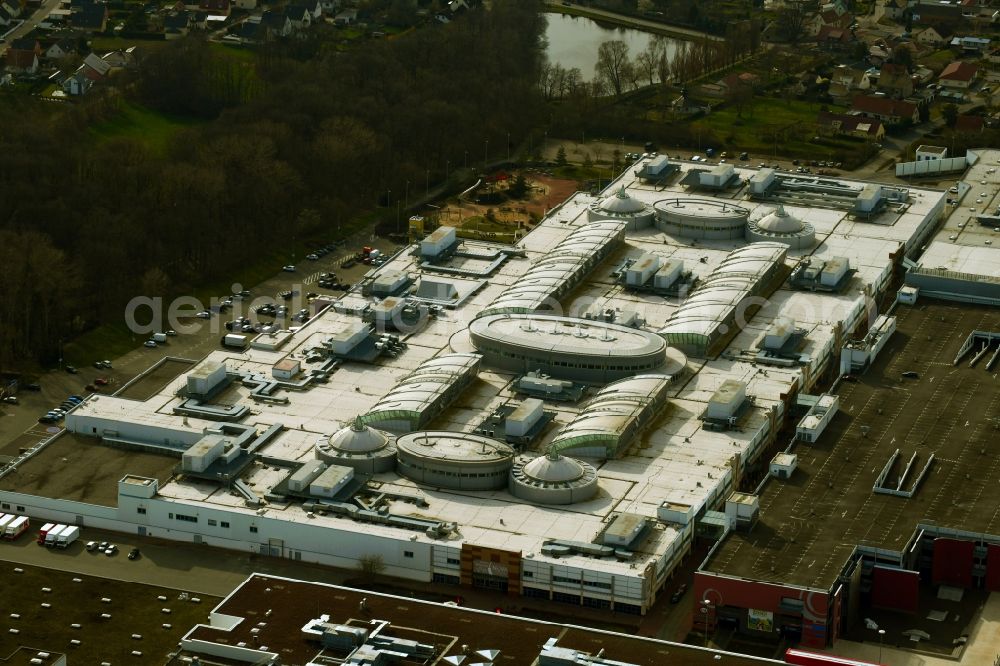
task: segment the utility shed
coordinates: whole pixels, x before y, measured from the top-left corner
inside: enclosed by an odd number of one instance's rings
[[[520,437],[525,436],[543,415],[543,402],[536,398],[530,398],[525,400],[519,405],[515,409],[505,420],[505,434],[509,436]]]
[[[205,471],[211,463],[223,453],[227,440],[221,435],[210,434],[203,437],[182,454],[182,470],[192,472],[200,473]]]
[[[199,395],[206,395],[220,383],[225,380],[226,374],[226,367],[224,363],[209,361],[198,366],[197,368],[187,375],[187,389],[189,393]]]
[[[737,411],[746,398],[746,384],[735,380],[727,379],[722,384],[715,392],[709,402],[706,413],[706,418],[718,420],[725,420],[735,415]]]
[[[657,255],[646,253],[638,258],[626,271],[625,275],[626,279],[626,284],[632,286],[638,286],[646,283],[656,272],[660,265],[660,259]]]
[[[294,492],[304,492],[317,477],[327,469],[327,464],[316,460],[307,462],[289,477],[288,485],[289,489]]]
[[[354,478],[354,469],[350,467],[337,465],[331,465],[314,478],[309,486],[309,494],[316,496],[327,498],[332,498],[350,481]]]
[[[643,533],[647,526],[649,521],[647,517],[632,513],[622,513],[617,516],[608,527],[603,536],[603,544],[614,547],[629,549]]]
[[[297,360],[286,358],[275,364],[272,368],[272,375],[275,379],[284,380],[289,380],[296,376],[300,371],[300,362]]]

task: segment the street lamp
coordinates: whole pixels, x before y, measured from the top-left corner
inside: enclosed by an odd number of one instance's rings
[[[408,192],[409,180],[406,180],[404,192],[404,208],[408,208]]]
[[[879,641],[879,663],[882,664],[882,653],[883,641],[885,633],[886,633],[884,629],[878,629]]]
[[[709,626],[710,622],[709,617],[711,602],[708,598],[702,600],[702,607],[700,611],[703,616],[703,625],[705,646],[707,649],[709,642]]]
[[[506,133],[507,149],[507,160],[509,163],[510,159],[510,133],[508,132]]]
[[[484,158],[484,172],[487,171],[488,155],[488,142],[489,144],[488,137],[485,141]]]

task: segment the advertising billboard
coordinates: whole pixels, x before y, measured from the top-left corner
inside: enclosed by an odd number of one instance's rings
[[[759,610],[750,608],[747,615],[747,628],[750,630],[771,633],[774,631],[774,626],[773,613],[768,611]]]

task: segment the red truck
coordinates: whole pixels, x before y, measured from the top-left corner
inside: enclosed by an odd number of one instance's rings
[[[37,539],[37,543],[40,545],[45,545],[46,536],[48,532],[55,528],[58,525],[54,523],[45,523],[40,530]]]

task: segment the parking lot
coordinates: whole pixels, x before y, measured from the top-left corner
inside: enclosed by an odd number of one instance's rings
[[[247,315],[262,322],[282,321],[267,317],[255,317],[249,311],[254,299],[271,299],[289,306],[289,311],[293,313],[306,306],[306,295],[311,292],[323,296],[337,297],[344,292],[320,288],[317,283],[321,273],[335,273],[341,283],[355,285],[372,267],[359,262],[347,269],[340,268],[344,259],[360,250],[366,244],[389,256],[398,248],[387,240],[362,235],[344,242],[338,249],[315,261],[303,259],[297,263],[295,272],[281,271],[264,282],[250,288],[251,301],[235,301],[232,309],[221,315],[213,313],[209,319],[186,317],[179,322],[184,325],[195,325],[192,332],[185,332],[178,328],[179,335],[167,337],[167,341],[153,348],[142,346],[149,337],[146,333],[133,335],[134,349],[117,358],[111,358],[112,369],[96,369],[92,364],[107,357],[88,359],[86,365],[81,361],[76,374],[70,374],[64,369],[52,369],[35,379],[42,389],[37,392],[22,389],[17,393],[18,405],[0,404],[0,463],[59,431],[62,423],[46,424],[38,423],[38,418],[59,405],[71,394],[84,396],[90,392],[85,388],[99,378],[108,380],[107,386],[95,386],[96,392],[109,395],[166,356],[197,360],[220,347],[220,339],[226,332],[225,323],[240,315]],[[293,298],[286,302],[277,295],[284,291],[292,291]],[[290,320],[284,320],[284,328],[297,324]],[[132,388],[128,397],[143,397],[130,394],[141,389]],[[245,288],[234,280],[234,286]]]

